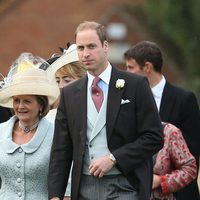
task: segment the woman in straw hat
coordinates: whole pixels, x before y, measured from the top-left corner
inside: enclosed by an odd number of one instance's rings
[[[56,82],[49,81],[48,77],[45,71],[37,68],[39,58],[35,58],[30,54],[25,53],[20,56],[12,66],[7,77],[4,79],[4,84],[0,90],[0,105],[10,108],[13,108],[15,114],[12,118],[5,122],[0,124],[0,177],[2,180],[2,185],[0,191],[0,199],[4,200],[17,199],[32,200],[37,199],[44,200],[48,199],[47,193],[48,189],[47,181],[48,167],[50,154],[50,150],[53,136],[53,124],[43,117],[49,112],[49,106],[55,102],[59,95],[59,89]]]
[[[67,49],[61,48],[61,51],[64,53],[61,55],[55,54],[40,66],[41,69],[46,70],[51,80],[56,81],[60,90],[74,81],[82,77],[86,74],[86,70],[83,65],[80,64],[77,51],[77,47],[76,44],[69,45],[71,44],[69,42],[67,45]],[[54,123],[55,118],[57,110],[57,107],[59,103],[59,98],[52,107],[53,107],[46,116],[45,118]],[[64,200],[70,200],[71,192],[71,176],[70,176],[66,190]]]

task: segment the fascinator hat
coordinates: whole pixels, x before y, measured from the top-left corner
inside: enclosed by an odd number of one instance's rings
[[[8,75],[1,81],[0,92],[0,105],[11,108],[13,107],[13,96],[20,95],[40,95],[47,96],[50,105],[51,105],[56,101],[60,94],[60,91],[58,87],[56,82],[49,79],[46,72],[43,70],[38,68],[44,61],[43,59],[39,57],[35,57],[30,53],[22,53],[19,57],[13,64],[10,68]]]
[[[46,63],[43,63],[39,68],[46,70],[50,79],[55,79],[55,75],[56,71],[60,69],[62,67],[68,64],[79,61],[78,53],[77,52],[77,48],[76,44],[71,44],[71,46],[68,42],[68,49],[60,48],[63,53],[64,54],[60,55],[56,54],[46,61],[51,65],[47,66],[46,67]]]

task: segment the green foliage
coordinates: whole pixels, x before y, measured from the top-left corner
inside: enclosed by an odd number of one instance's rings
[[[174,60],[176,60],[181,71],[184,71],[185,79],[185,86],[189,88],[195,92],[200,100],[200,65],[199,67],[200,59],[200,19],[199,15],[200,9],[200,1],[198,0],[182,1],[184,0],[145,0],[144,4],[140,6],[133,6],[132,8],[134,13],[139,17],[148,28],[154,34],[157,39],[158,37],[161,42],[169,45],[166,46],[170,56],[173,56]]]

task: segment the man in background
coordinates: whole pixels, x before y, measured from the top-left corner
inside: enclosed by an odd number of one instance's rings
[[[169,122],[180,128],[186,141],[191,153],[195,156],[198,165],[199,165],[200,139],[200,119],[199,108],[197,100],[195,96],[192,92],[184,90],[183,88],[178,87],[171,84],[167,81],[162,73],[162,69],[163,63],[162,53],[160,49],[156,43],[148,41],[141,41],[131,48],[124,53],[124,57],[126,62],[127,70],[132,73],[136,73],[147,77],[149,81],[152,92],[162,121],[165,122]],[[177,200],[186,200],[190,199],[195,200],[200,200],[199,193],[197,182],[197,179],[176,194]]]

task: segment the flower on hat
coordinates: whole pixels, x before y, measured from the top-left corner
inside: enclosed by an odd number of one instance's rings
[[[24,61],[20,61],[22,62],[18,64],[18,67],[17,72],[21,72],[29,68],[35,67],[34,66],[31,62],[27,60],[22,60]]]
[[[49,101],[50,106],[51,105],[56,101],[60,94],[60,91],[57,84],[56,85],[56,81],[49,79],[48,75],[44,70],[37,68],[45,61],[42,58],[33,56],[31,53],[22,53],[12,65],[6,77],[2,77],[3,79],[0,83],[0,105],[11,108],[13,107],[13,96],[24,95],[42,95],[47,97]]]
[[[118,89],[122,89],[123,88],[125,84],[125,80],[123,79],[118,79],[116,82],[116,88]]]
[[[38,56],[33,56],[33,54],[31,53],[24,52],[20,54],[20,55],[13,63],[10,67],[8,74],[4,77],[5,76],[1,75],[3,79],[0,82],[0,89],[7,87],[11,84],[14,78],[17,73],[21,73],[27,70],[28,69],[35,68],[39,68],[39,66],[46,61],[42,58]]]

